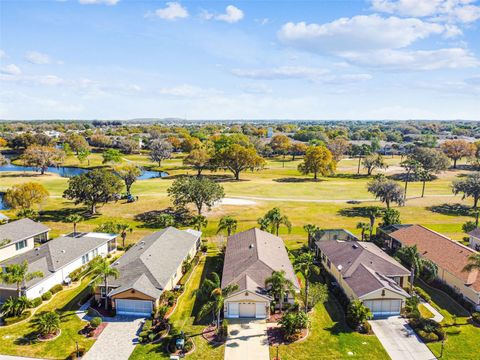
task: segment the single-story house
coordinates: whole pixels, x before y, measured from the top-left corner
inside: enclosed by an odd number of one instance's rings
[[[473,254],[478,252],[436,232],[420,225],[411,225],[413,226],[403,228],[389,234],[390,239],[389,243],[392,249],[396,249],[402,246],[411,246],[416,245],[420,255],[430,260],[437,265],[438,269],[437,278],[457,292],[474,305],[480,311],[480,271],[476,270],[469,272],[464,272],[463,269],[469,262],[468,258]]]
[[[469,244],[471,248],[477,251],[480,251],[480,228],[475,228],[474,230],[469,233],[468,232],[469,238]]]
[[[109,253],[116,250],[116,234],[112,234],[89,232],[91,233],[82,233],[75,236],[62,236],[49,241],[22,254],[5,261],[0,264],[2,268],[12,264],[20,264],[27,260],[29,267],[29,272],[39,271],[43,273],[43,277],[34,279],[27,282],[22,290],[23,294],[32,299],[40,296],[56,285],[65,282],[71,272],[81,267],[98,255],[105,256]],[[0,283],[0,301],[12,296],[16,296],[16,285]]]
[[[124,314],[149,316],[158,305],[160,296],[165,290],[173,290],[182,276],[182,264],[195,256],[200,246],[201,232],[193,230],[180,230],[173,227],[169,227],[146,236],[129,249],[125,254],[111,265],[119,271],[118,279],[110,278],[108,282],[108,291],[102,283],[97,287],[95,296],[97,300],[107,297],[117,314]]]
[[[333,276],[339,286],[350,300],[361,300],[365,306],[369,308],[375,317],[399,315],[409,295],[403,288],[407,286],[409,271],[374,244],[369,242],[347,241],[330,240],[317,242],[317,254],[326,270]]]
[[[272,297],[268,294],[268,290],[265,286],[265,281],[275,271],[284,271],[286,278],[292,282],[296,293],[300,292],[300,287],[282,239],[269,233],[255,228],[228,237],[226,248],[222,279],[222,288],[232,284],[238,285],[238,289],[226,298],[224,304],[224,318],[265,318],[269,316]],[[294,303],[294,294],[287,294],[284,302]]]
[[[26,218],[15,221],[1,225],[0,226],[0,262],[13,257],[27,252],[33,249],[35,242],[44,242],[48,240],[48,234],[51,229],[42,224]]]

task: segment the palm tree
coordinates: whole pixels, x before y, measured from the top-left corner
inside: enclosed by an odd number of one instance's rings
[[[77,228],[77,224],[84,220],[84,219],[81,215],[77,214],[71,214],[65,218],[65,221],[69,223],[73,223],[73,230],[74,236],[77,232],[76,230]]]
[[[317,226],[313,224],[307,224],[303,226],[303,229],[307,232],[308,240],[308,244],[309,248],[312,248],[313,244],[312,244],[316,234],[320,231],[320,228]]]
[[[372,241],[372,234],[374,227],[375,223],[375,219],[382,216],[383,210],[382,208],[375,206],[370,206],[365,209],[366,215],[369,219],[370,220],[369,237],[370,241]]]
[[[279,271],[273,271],[271,276],[265,280],[265,287],[269,288],[269,292],[275,297],[279,298],[280,313],[282,313],[283,307],[283,302],[285,295],[289,292],[293,293],[293,289],[294,287],[292,281],[285,277],[285,270]]]
[[[275,207],[267,212],[263,218],[258,219],[258,223],[263,227],[266,228],[270,227],[270,233],[275,233],[278,237],[280,225],[284,225],[287,227],[289,234],[291,231],[292,225],[286,215],[282,215],[279,208]]]
[[[409,266],[411,271],[410,286],[410,292],[413,293],[413,287],[415,276],[418,276],[422,271],[427,270],[432,278],[436,277],[438,272],[438,268],[436,264],[429,260],[422,257],[419,253],[416,244],[412,246],[406,246],[402,247],[396,252],[395,256],[405,263]]]
[[[119,270],[110,266],[110,264],[107,259],[103,258],[95,263],[92,268],[93,273],[98,277],[94,280],[94,284],[97,285],[103,281],[105,292],[105,309],[108,310],[108,278],[112,276],[115,280],[119,277]]]
[[[39,333],[45,336],[48,335],[57,333],[60,328],[60,318],[58,314],[53,311],[43,313],[38,317],[37,321],[37,325]]]
[[[44,276],[41,271],[28,272],[28,263],[26,260],[21,264],[12,264],[5,267],[3,272],[0,272],[0,282],[7,284],[16,284],[17,288],[17,296],[20,297],[21,295],[21,287],[26,287],[26,283],[36,278],[40,278]]]
[[[125,248],[125,242],[127,234],[127,232],[128,232],[132,233],[133,229],[128,223],[119,223],[116,225],[117,231],[118,232],[119,232],[122,239],[122,247]]]
[[[473,254],[468,257],[469,263],[466,265],[465,266],[462,271],[467,272],[471,272],[475,270],[479,270],[480,272],[480,254]]]
[[[1,314],[5,317],[19,316],[30,306],[32,302],[25,296],[21,296],[16,298],[12,297],[7,298],[3,304],[1,308]]]
[[[208,221],[206,217],[202,215],[197,215],[193,217],[192,220],[191,224],[196,230],[201,231],[201,229],[206,227],[208,223]]]
[[[365,241],[365,232],[370,230],[371,228],[369,224],[364,222],[358,222],[356,226],[357,229],[361,229],[361,240],[364,241]]]
[[[209,299],[202,307],[199,313],[200,317],[204,317],[208,313],[212,312],[212,313],[216,314],[217,333],[220,329],[220,323],[221,313],[224,307],[225,299],[232,293],[238,289],[238,284],[231,284],[224,288],[217,287],[212,290],[210,294]]]
[[[308,302],[309,280],[311,275],[319,269],[314,263],[315,257],[314,253],[309,251],[302,254],[295,259],[294,264],[295,270],[301,272],[305,279],[305,312],[308,312]]]
[[[224,216],[220,219],[219,224],[217,230],[217,234],[222,231],[226,231],[227,232],[227,236],[229,236],[234,232],[236,231],[237,227],[237,220],[230,216]]]

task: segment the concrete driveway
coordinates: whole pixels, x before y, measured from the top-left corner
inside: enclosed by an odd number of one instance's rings
[[[267,333],[267,325],[265,321],[258,321],[254,320],[248,321],[246,320],[230,321],[230,325],[228,326],[229,334],[225,347],[225,360],[269,360],[269,349]]]
[[[405,319],[397,316],[388,318],[369,321],[375,334],[382,344],[392,360],[431,360],[436,358],[428,348],[417,336],[411,327],[407,323]]]

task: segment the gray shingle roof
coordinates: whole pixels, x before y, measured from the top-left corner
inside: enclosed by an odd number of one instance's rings
[[[114,263],[113,267],[117,268],[120,274],[118,279],[109,279],[109,286],[118,288],[110,292],[110,296],[117,293],[133,288],[155,298],[159,297],[163,289],[186,257],[201,235],[201,232],[196,232],[180,230],[172,227],[169,227],[160,231],[148,235],[138,242],[132,247],[119,259]]]
[[[0,242],[4,240],[11,240],[10,244],[16,242],[47,232],[51,229],[46,226],[27,218],[17,220],[0,226]]]
[[[477,238],[480,238],[480,228],[475,228],[474,230],[468,233],[468,235],[470,235]]]
[[[272,271],[285,271],[286,276],[294,285],[295,289],[300,289],[299,285],[282,239],[269,233],[255,228],[242,232],[229,237],[227,243],[224,264],[222,279],[222,288],[232,284],[237,284],[240,290],[250,290],[259,293],[264,293],[265,280],[272,275]]]

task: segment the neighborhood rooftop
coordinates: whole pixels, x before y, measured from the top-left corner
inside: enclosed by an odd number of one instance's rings
[[[10,240],[10,243],[14,243],[46,232],[50,230],[47,226],[29,219],[27,218],[17,220],[0,226],[0,242],[6,240]]]

